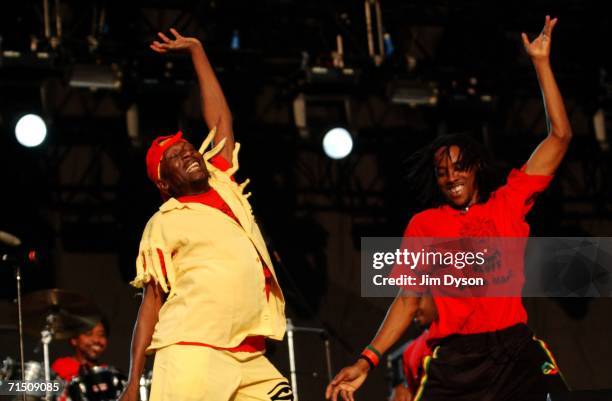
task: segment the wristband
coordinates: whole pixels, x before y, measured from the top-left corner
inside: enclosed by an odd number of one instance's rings
[[[383,359],[382,358],[382,354],[375,348],[370,344],[365,348],[368,349],[374,353],[375,353],[379,360]]]
[[[361,355],[371,362],[374,367],[376,367],[380,362],[381,356],[380,358],[380,353],[370,346],[368,346],[362,351]]]
[[[362,354],[363,355],[360,355],[358,359],[362,359],[364,360],[368,363],[370,370],[370,371],[374,370],[376,366],[374,364],[368,357]]]

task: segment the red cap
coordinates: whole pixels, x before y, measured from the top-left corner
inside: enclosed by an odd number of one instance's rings
[[[173,135],[161,136],[156,138],[152,143],[147,152],[146,159],[147,176],[155,183],[160,180],[160,173],[159,166],[164,153],[166,149],[179,142],[186,142],[181,131],[180,131]]]

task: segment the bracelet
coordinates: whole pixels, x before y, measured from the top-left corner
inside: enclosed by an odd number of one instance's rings
[[[375,348],[370,345],[369,345],[362,351],[361,356],[372,364],[374,369],[380,362],[381,358],[381,354]]]
[[[376,354],[379,360],[382,359],[382,354],[375,348],[370,344],[365,348],[368,349]]]
[[[361,359],[365,360],[368,364],[369,365],[370,371],[374,370],[376,366],[374,364],[368,357],[362,354],[362,355],[359,356],[358,359]]]

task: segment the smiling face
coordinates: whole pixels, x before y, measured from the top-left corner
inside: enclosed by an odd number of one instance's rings
[[[478,198],[478,191],[476,183],[476,167],[466,167],[460,159],[461,154],[459,146],[453,145],[446,147],[442,147],[436,150],[434,158],[435,167],[435,171],[438,187],[450,205],[456,208],[465,208],[477,202]]]
[[[209,174],[202,156],[190,143],[182,141],[171,146],[165,150],[160,166],[161,178],[157,185],[162,192],[168,196],[177,197],[187,195],[192,195],[204,192],[209,189],[208,182]]]
[[[77,360],[82,363],[93,364],[95,365],[101,355],[106,350],[107,342],[106,332],[102,323],[100,322],[90,330],[71,339],[70,343],[75,349],[75,355]]]

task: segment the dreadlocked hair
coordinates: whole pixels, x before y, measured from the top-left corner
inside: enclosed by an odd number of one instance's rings
[[[404,163],[407,173],[405,177],[409,190],[413,193],[420,206],[424,208],[439,207],[447,202],[438,186],[435,171],[435,152],[444,147],[447,156],[450,156],[450,146],[457,146],[460,151],[457,162],[464,170],[475,169],[477,187],[479,195],[479,202],[486,202],[492,193],[503,184],[504,175],[502,167],[494,161],[484,146],[466,134],[451,134],[437,137],[433,142],[412,154]]]

